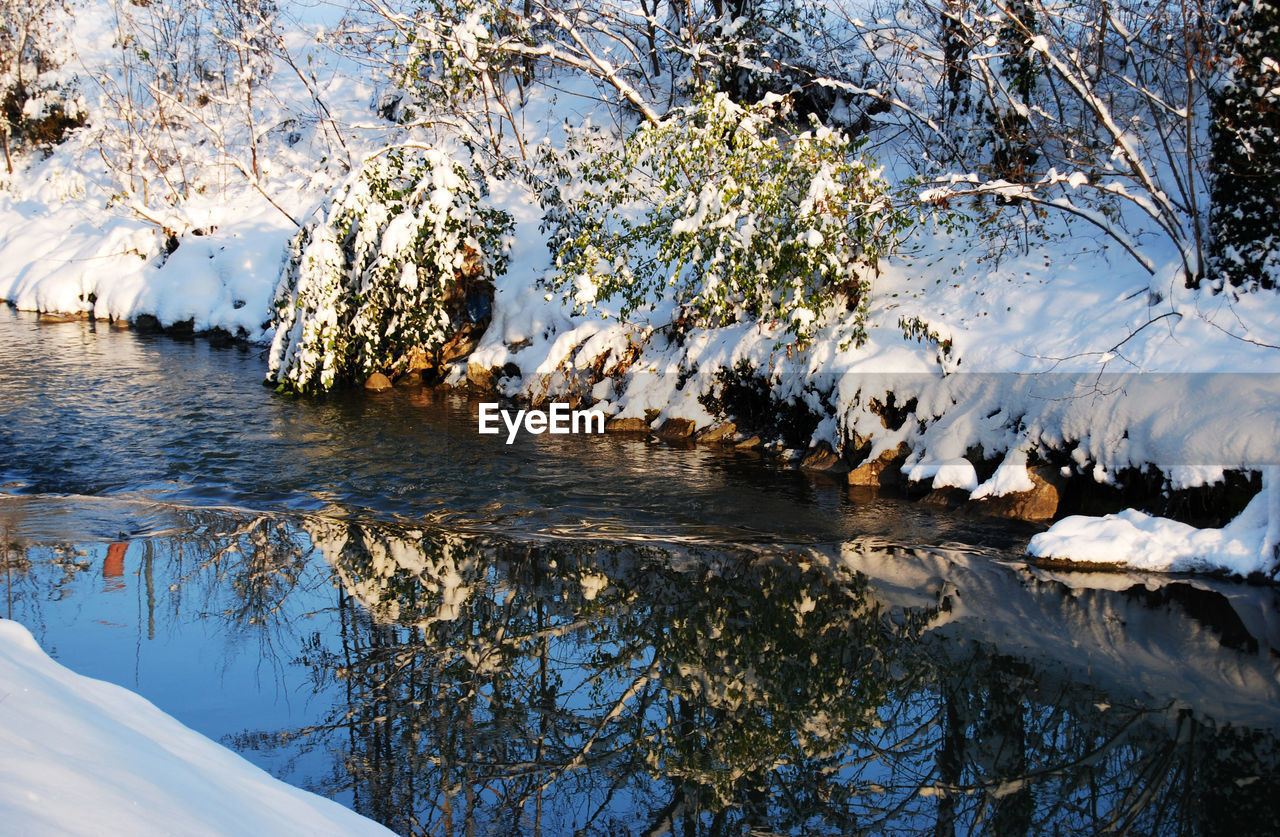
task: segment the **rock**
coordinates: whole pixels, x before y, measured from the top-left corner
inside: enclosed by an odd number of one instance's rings
[[[163,328],[163,331],[170,336],[182,338],[188,338],[194,336],[195,332],[194,323],[194,319],[188,319],[174,322]]]
[[[760,448],[763,444],[762,438],[757,435],[736,442],[734,446],[738,449],[749,450]]]
[[[153,315],[144,313],[136,316],[133,321],[133,327],[135,331],[145,334],[163,332],[162,326],[158,318]]]
[[[467,366],[467,381],[470,386],[480,391],[487,392],[493,390],[494,376],[493,371],[477,363],[469,363]]]
[[[387,376],[380,372],[374,372],[365,382],[363,387],[367,390],[377,392],[384,391],[392,388],[392,384]]]
[[[1030,490],[996,497],[986,497],[973,501],[975,511],[988,515],[1030,521],[1050,521],[1057,513],[1065,486],[1065,481],[1057,470],[1049,465],[1027,469],[1034,487]]]
[[[827,442],[823,441],[809,450],[800,461],[800,468],[805,470],[831,472],[843,472],[849,469],[842,459],[831,447]]]
[[[456,361],[469,356],[478,346],[484,330],[472,327],[463,327],[446,343],[442,346],[439,352],[440,364],[446,366]]]
[[[78,322],[84,320],[84,316],[80,315],[49,312],[42,312],[38,314],[37,321],[42,324],[63,323]]]
[[[658,409],[651,409],[653,408],[644,410],[644,420],[649,424],[656,420],[660,412]]]
[[[673,441],[685,441],[692,437],[696,429],[696,424],[693,420],[678,418],[669,418],[663,423],[656,433],[661,439]]]
[[[732,422],[727,421],[720,424],[705,429],[696,435],[697,441],[704,444],[721,444],[729,442],[731,437],[737,433],[737,426]]]
[[[414,346],[409,351],[405,360],[405,368],[406,372],[418,372],[430,369],[434,366],[424,349],[420,346]]]
[[[887,449],[875,458],[864,462],[848,473],[848,484],[854,486],[880,488],[900,485],[906,480],[899,467],[909,454],[909,448],[901,442],[896,449]]]
[[[422,374],[418,371],[408,371],[398,376],[394,381],[394,385],[401,388],[422,386],[423,381]]]
[[[594,402],[612,401],[615,396],[615,390],[614,381],[608,377],[593,384],[591,388],[591,397]]]
[[[934,473],[917,478],[907,473],[907,495],[913,499],[922,499],[934,491],[955,488],[962,490],[966,496],[979,486],[976,470],[970,460],[961,457],[932,462]],[[954,504],[951,499],[944,504],[950,506]],[[946,494],[948,498],[954,495]]]
[[[636,434],[648,434],[650,429],[648,423],[645,419],[636,417],[630,417],[626,418],[614,418],[609,420],[606,424],[605,429],[607,433]]]
[[[937,489],[933,489],[919,501],[924,504],[951,510],[959,508],[965,504],[968,499],[969,491],[965,489],[952,486]]]
[[[220,327],[215,326],[204,333],[205,338],[209,341],[210,345],[218,347],[227,347],[235,344],[237,338],[228,331]]]

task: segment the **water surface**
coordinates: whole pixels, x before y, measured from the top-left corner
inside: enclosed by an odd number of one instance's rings
[[[475,433],[474,404],[416,389],[296,400],[262,388],[259,351],[68,324],[41,326],[25,315],[0,313],[0,521],[6,533],[5,606],[55,657],[79,672],[122,684],[286,780],[329,795],[407,834],[1082,833],[1267,834],[1280,813],[1280,635],[1274,590],[1198,579],[1050,573],[1026,566],[1019,555],[1031,528],[848,495],[837,483],[737,455],[615,438],[522,437],[514,446]]]

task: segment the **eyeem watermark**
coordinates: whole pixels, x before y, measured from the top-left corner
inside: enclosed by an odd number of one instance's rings
[[[478,432],[483,435],[499,435],[503,429],[499,426],[499,418],[507,431],[506,444],[512,444],[522,428],[525,432],[535,435],[546,433],[561,435],[585,433],[590,434],[604,434],[606,417],[602,410],[571,410],[568,404],[554,401],[548,410],[517,410],[514,415],[495,402],[484,402],[479,405]]]

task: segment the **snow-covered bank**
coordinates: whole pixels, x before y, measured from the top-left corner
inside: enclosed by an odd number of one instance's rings
[[[1264,486],[1242,513],[1221,529],[1197,529],[1181,522],[1148,515],[1131,509],[1101,518],[1074,516],[1058,521],[1051,529],[1032,538],[1027,551],[1033,556],[1076,563],[1126,566],[1141,570],[1164,572],[1224,571],[1241,576],[1272,573],[1277,564],[1277,551],[1280,547],[1280,469],[1273,466],[1264,471]]]
[[[227,835],[264,834],[385,835],[391,832],[337,803],[280,782],[236,754],[185,727],[141,697],[121,687],[75,674],[48,657],[23,625],[0,618],[0,819],[7,834],[148,834]]]
[[[205,214],[210,235],[186,235],[177,250],[163,258],[164,237],[154,228],[122,212],[91,213],[62,206],[14,205],[0,201],[0,263],[16,266],[0,275],[0,296],[22,310],[92,315],[98,319],[128,322],[148,314],[167,326],[188,321],[196,333],[219,329],[239,338],[260,342],[268,338],[269,307],[283,249],[294,228],[273,208],[246,192],[242,202]]]

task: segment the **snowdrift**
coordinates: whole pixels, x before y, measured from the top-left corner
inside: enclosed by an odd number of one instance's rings
[[[386,829],[335,802],[280,782],[233,752],[192,731],[139,696],[118,686],[78,675],[46,656],[27,629],[15,622],[0,619],[0,751],[0,805],[6,832],[28,834],[236,835],[255,834],[390,835]]]

